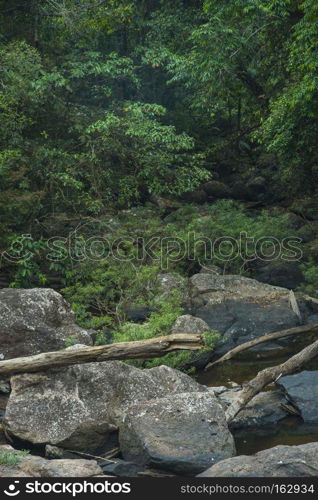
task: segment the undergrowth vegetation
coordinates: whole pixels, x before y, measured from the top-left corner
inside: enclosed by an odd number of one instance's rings
[[[270,261],[277,257],[282,248],[279,244],[273,257],[272,239],[280,243],[294,233],[286,216],[278,210],[261,210],[252,216],[241,204],[228,200],[221,200],[211,205],[188,205],[176,207],[166,215],[152,205],[137,207],[101,218],[91,219],[77,226],[76,231],[59,240],[49,241],[49,249],[45,240],[35,241],[26,240],[26,250],[33,252],[33,258],[17,263],[12,286],[30,286],[37,279],[37,285],[49,285],[52,271],[59,272],[62,293],[71,304],[81,326],[95,330],[95,344],[101,345],[110,341],[118,342],[148,339],[156,336],[169,334],[175,321],[184,311],[182,296],[182,283],[202,268],[217,265],[221,272],[251,276],[251,263],[262,258]],[[178,292],[163,294],[161,279],[166,274],[174,274],[181,284]],[[174,366],[181,366],[189,361],[189,353],[168,355],[164,361]],[[130,319],[130,312],[137,308],[147,312],[140,324]],[[67,346],[73,345],[72,339],[68,339]],[[146,366],[154,366],[157,361],[152,361]],[[262,242],[260,257],[258,241]]]

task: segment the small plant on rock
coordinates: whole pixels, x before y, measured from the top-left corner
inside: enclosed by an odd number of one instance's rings
[[[17,465],[21,459],[29,453],[29,451],[25,450],[0,450],[0,465],[13,466]]]

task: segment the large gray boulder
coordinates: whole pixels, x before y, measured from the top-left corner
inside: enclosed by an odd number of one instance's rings
[[[92,345],[92,339],[90,333],[75,324],[74,313],[69,305],[60,294],[51,289],[0,289],[0,353],[7,359],[22,356],[32,355],[61,349],[65,347],[65,342],[70,336],[74,341],[87,345]]]
[[[221,336],[217,350],[219,355],[238,345],[268,333],[293,327],[299,324],[299,319],[290,306],[289,301],[289,290],[265,284],[242,276],[230,275],[216,275],[200,273],[191,277],[190,282],[192,302],[192,314],[204,320],[212,330],[216,330]],[[256,348],[262,350],[262,344]]]
[[[279,384],[286,392],[289,399],[299,410],[305,423],[318,423],[318,371],[303,371],[303,372],[293,375],[283,377],[279,379]]]
[[[279,446],[263,451],[251,456],[239,456],[221,461],[198,476],[200,477],[295,477],[318,476],[318,443],[309,443],[304,445],[294,446]]]
[[[162,366],[147,370],[141,370],[118,361],[103,363],[93,363],[40,373],[18,375],[11,378],[12,391],[6,408],[5,421],[7,429],[12,435],[35,444],[51,444],[78,450],[92,451],[105,444],[109,436],[122,422],[127,408],[136,403],[183,392],[194,392],[207,391],[206,387],[200,385],[186,375],[166,366]]]
[[[192,475],[202,471],[210,465],[235,454],[235,447],[233,438],[228,428],[223,409],[211,392],[205,393],[185,393],[154,400],[130,407],[120,428],[119,438],[121,451],[125,459],[157,468],[172,471],[178,474]]]

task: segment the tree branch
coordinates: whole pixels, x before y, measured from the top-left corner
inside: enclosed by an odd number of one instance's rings
[[[287,336],[300,334],[308,332],[318,332],[318,323],[308,324],[281,331],[271,333],[252,340],[236,347],[225,354],[225,355],[213,362],[208,363],[206,367],[205,366],[205,371],[209,370],[212,367],[220,363],[231,359],[237,354],[241,352],[251,348],[259,344],[276,339],[282,338]]]
[[[35,372],[53,368],[93,362],[100,362],[114,360],[141,359],[150,359],[156,357],[161,357],[170,352],[178,350],[198,350],[204,347],[204,342],[203,337],[199,334],[174,334],[168,336],[160,337],[146,340],[131,342],[116,343],[103,346],[85,347],[74,350],[68,349],[25,357],[11,359],[0,362],[0,375],[10,375],[18,373]]]
[[[283,376],[289,375],[294,373],[306,363],[315,358],[318,354],[318,340],[313,343],[283,363],[274,367],[267,368],[258,373],[256,377],[244,385],[244,387],[242,391],[238,393],[238,397],[233,402],[226,411],[226,419],[228,423],[231,422],[243,407],[268,384],[276,381]]]

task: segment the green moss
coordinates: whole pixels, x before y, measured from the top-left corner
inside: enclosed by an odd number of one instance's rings
[[[25,450],[1,450],[0,453],[0,465],[13,466],[17,465],[21,459],[29,453],[29,451]]]

